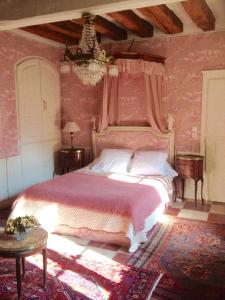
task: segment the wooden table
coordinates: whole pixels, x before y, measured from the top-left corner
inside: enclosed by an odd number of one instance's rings
[[[64,148],[60,150],[61,162],[61,174],[63,174],[67,172],[82,168],[84,166],[85,156],[85,149],[83,148]]]
[[[46,282],[47,260],[47,243],[48,233],[44,229],[40,228],[34,228],[28,233],[24,240],[17,241],[15,235],[9,235],[5,233],[3,228],[0,229],[0,256],[7,258],[16,258],[16,270],[17,286],[18,300],[21,296],[21,268],[23,276],[25,275],[25,257],[35,254],[38,252],[42,251],[43,257],[43,271],[44,289],[46,286]],[[22,269],[21,266],[21,260],[22,262]]]
[[[202,203],[204,206],[204,201],[202,193],[203,189],[203,165],[204,157],[200,155],[194,154],[178,154],[180,155],[176,155],[176,170],[178,173],[178,178],[180,178],[182,183],[182,200],[184,199],[184,195],[185,179],[190,178],[194,179],[195,185],[195,205],[197,205],[197,193],[198,181],[201,181],[201,195]]]

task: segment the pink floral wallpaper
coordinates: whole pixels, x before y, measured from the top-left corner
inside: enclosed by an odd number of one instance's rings
[[[15,66],[18,61],[28,56],[39,56],[44,58],[57,65],[59,60],[59,52],[56,48],[31,40],[22,37],[10,32],[0,32],[0,158],[15,155],[19,153],[18,134],[16,110],[16,99],[15,76]]]
[[[176,147],[178,151],[197,151],[199,147],[202,87],[202,70],[225,69],[225,32],[191,35],[147,39],[135,41],[132,50],[159,55],[166,57],[166,74],[163,85],[163,101],[165,114],[170,113],[174,116],[176,129]],[[0,153],[0,157],[5,157],[15,155],[19,153],[16,111],[15,72],[15,64],[20,60],[28,56],[42,56],[57,65],[62,54],[59,50],[32,40],[27,39],[9,32],[0,32]],[[91,140],[92,116],[99,116],[101,105],[103,84],[99,83],[96,87],[86,87],[81,84],[73,73],[61,77],[62,128],[66,121],[76,120],[82,130],[75,135],[75,145],[91,147]],[[144,125],[146,118],[143,100],[143,82],[139,77],[126,80],[121,98],[122,118],[123,124]],[[104,46],[112,51],[127,50],[130,43],[124,42],[118,42]],[[194,142],[191,137],[192,127],[198,127],[198,139]],[[69,144],[69,136],[63,133],[63,144]]]
[[[74,142],[75,146],[91,147],[91,132],[93,123],[92,122],[92,118],[98,118],[100,111],[100,103],[102,98],[103,86],[103,82],[98,83],[95,87],[84,86],[77,78],[75,74],[72,73],[70,74],[61,75],[61,96],[62,118],[62,128],[67,121],[76,121],[82,131],[75,133]],[[69,135],[63,132],[63,145],[68,145],[70,141]]]
[[[168,37],[139,40],[134,43],[132,50],[166,57],[166,74],[163,85],[163,101],[165,114],[171,113],[175,119],[176,135],[176,147],[177,151],[198,151],[199,147],[201,119],[202,76],[201,71],[215,69],[225,69],[225,32],[217,32],[215,33],[207,33],[192,35]],[[87,89],[80,84],[73,74],[68,77],[62,77],[62,95],[63,121],[74,119],[78,121],[82,129],[78,142],[82,145],[90,145],[90,119],[92,114],[97,115],[100,107],[102,92],[102,83],[96,87]],[[143,101],[143,82],[138,78],[133,79],[128,79],[125,84],[124,91],[120,98],[122,109],[122,118],[123,124],[133,124],[139,125],[145,124],[146,117],[145,112],[145,107]],[[110,48],[112,53],[118,51],[127,50],[129,44],[125,42],[117,42],[104,47]],[[192,139],[192,127],[197,127],[199,137],[195,140]]]
[[[175,118],[176,136],[176,147],[178,151],[198,151],[199,145],[201,118],[202,77],[201,71],[213,69],[225,69],[225,32],[219,32],[186,36],[181,36],[165,38],[156,38],[143,41],[139,41],[135,43],[132,50],[137,51],[161,55],[167,58],[165,63],[166,71],[163,87],[163,92],[164,112],[172,114]],[[198,131],[198,141],[193,141],[191,137],[192,127],[197,127]],[[114,51],[117,51],[123,47],[126,49],[127,45],[121,43],[114,46]],[[142,92],[140,89],[140,96]]]

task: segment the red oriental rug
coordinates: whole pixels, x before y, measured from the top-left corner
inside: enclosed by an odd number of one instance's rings
[[[43,290],[42,263],[42,255],[38,254],[26,258],[26,272],[22,282],[22,299],[31,300],[104,300],[108,299],[113,300],[133,299],[138,300],[144,300],[148,298],[159,274],[147,269],[145,270],[132,266],[126,266],[110,259],[92,250],[77,244],[72,238],[54,235],[50,235],[49,240],[48,251],[47,290]],[[16,287],[15,264],[15,259],[6,259],[0,258],[0,300],[10,300],[17,299]]]
[[[129,259],[128,264],[143,269],[152,271],[155,273],[162,273],[161,278],[155,290],[151,299],[158,300],[225,300],[225,225],[210,224],[191,220],[185,220],[175,219],[161,224],[157,224],[151,232],[150,231],[148,242],[141,246]]]
[[[149,234],[148,242],[142,245],[130,258],[127,265],[120,264],[90,249],[84,247],[76,243],[73,238],[54,235],[49,236],[48,263],[48,290],[44,290],[42,284],[42,255],[37,255],[26,258],[26,273],[22,283],[24,300],[110,300],[136,299],[145,300],[225,300],[225,226],[194,221],[169,218],[168,222],[157,224]],[[2,259],[0,261],[0,300],[17,300],[15,272],[15,259]]]

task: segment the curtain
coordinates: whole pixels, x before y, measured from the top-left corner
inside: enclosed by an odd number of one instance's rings
[[[104,76],[103,95],[102,107],[99,124],[99,131],[101,131],[105,129],[110,125],[118,125],[119,121],[118,119],[119,117],[119,83],[119,75],[118,77],[114,77],[110,76],[108,74]]]
[[[148,121],[149,124],[153,129],[162,133],[166,133],[168,131],[167,129],[167,125],[164,118],[163,114],[162,99],[162,84],[163,76],[161,75],[157,75],[153,74],[149,75],[148,74],[144,74],[146,101],[146,105]]]
[[[164,72],[164,65],[157,63],[152,63],[141,60],[129,60],[121,59],[116,61],[119,69],[119,75],[116,77],[112,77],[107,74],[104,78],[103,97],[102,106],[99,124],[99,131],[103,131],[105,129],[110,126],[120,125],[120,93],[123,84],[123,80],[133,75],[141,74],[143,76],[143,80],[145,84],[145,102],[147,114],[148,124],[152,127],[157,131],[165,133],[167,132],[166,123],[163,118],[162,101],[162,83]]]

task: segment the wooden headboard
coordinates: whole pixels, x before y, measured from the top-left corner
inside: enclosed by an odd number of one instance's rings
[[[164,134],[159,133],[154,131],[151,127],[141,127],[119,126],[112,126],[100,133],[93,131],[92,134],[93,156],[94,158],[98,157],[101,151],[106,148],[125,148],[134,150],[168,150],[169,156],[169,162],[174,165],[175,145],[174,146],[175,138],[175,133],[171,132]]]

